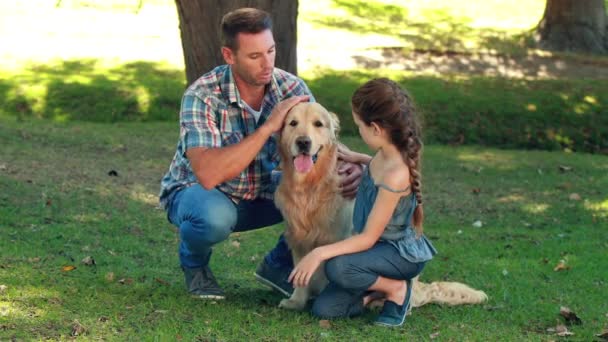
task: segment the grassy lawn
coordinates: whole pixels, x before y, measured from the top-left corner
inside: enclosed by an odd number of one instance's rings
[[[299,69],[320,102],[343,117],[342,139],[355,150],[366,151],[362,142],[354,136],[348,100],[356,86],[373,76],[390,76],[412,91],[425,120],[424,185],[427,233],[440,252],[423,272],[422,281],[444,280],[461,281],[487,292],[490,298],[485,305],[462,307],[427,306],[414,310],[403,329],[385,330],[371,325],[375,311],[356,319],[331,322],[329,328],[306,313],[292,313],[276,308],[281,298],[254,281],[253,271],[281,232],[282,225],[234,235],[215,249],[212,267],[229,297],[223,302],[199,302],[186,296],[177,255],[178,235],[157,206],[158,185],[174,153],[178,131],[177,112],[185,80],[177,17],[171,0],[64,0],[60,1],[32,0],[31,6],[21,2],[0,1],[0,37],[7,48],[0,51],[0,340],[104,340],[219,341],[262,340],[271,341],[332,340],[540,341],[561,340],[592,341],[608,327],[606,250],[608,246],[608,125],[608,59],[604,57],[546,53],[533,49],[531,29],[541,17],[545,1],[362,1],[322,0],[300,1],[299,32]],[[566,321],[559,313],[561,305],[572,309],[583,323],[567,327],[575,335],[560,337],[553,329]]]
[[[175,123],[121,123],[117,124],[24,122],[6,120],[1,127],[0,192],[0,284],[6,287],[0,291],[0,339],[67,339],[76,332],[88,339],[129,340],[302,340],[306,339],[387,340],[403,339],[426,340],[438,333],[438,340],[549,340],[557,337],[546,330],[564,321],[558,314],[561,305],[571,308],[584,323],[570,328],[576,340],[590,340],[607,326],[605,250],[608,246],[608,203],[605,190],[608,186],[608,161],[605,157],[561,152],[530,152],[459,147],[427,146],[424,158],[424,184],[427,207],[426,230],[440,252],[423,273],[424,280],[459,280],[486,291],[491,298],[486,305],[463,307],[428,306],[415,310],[403,330],[380,329],[369,324],[375,312],[358,319],[333,322],[328,329],[308,314],[286,312],[276,307],[281,298],[256,283],[253,278],[255,267],[280,233],[282,226],[233,235],[216,249],[212,265],[229,298],[223,303],[202,303],[186,296],[177,262],[177,235],[155,203],[159,180],[172,156],[176,133]],[[344,138],[345,142],[359,150],[365,150],[357,138]],[[93,257],[95,265],[84,265],[83,258]],[[554,271],[562,259],[567,269]],[[471,225],[479,219],[483,227]]]

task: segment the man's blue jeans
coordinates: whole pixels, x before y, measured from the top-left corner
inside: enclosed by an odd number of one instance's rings
[[[213,245],[226,240],[231,233],[256,229],[276,224],[283,220],[280,212],[275,206],[273,200],[258,199],[251,201],[240,201],[237,205],[233,202],[223,193],[217,189],[205,190],[199,183],[180,190],[170,198],[167,209],[169,221],[178,227],[180,236],[179,256],[182,267],[191,268],[198,268],[208,265]],[[282,234],[277,244],[265,257],[265,261],[271,267],[289,270],[293,268],[292,256]]]

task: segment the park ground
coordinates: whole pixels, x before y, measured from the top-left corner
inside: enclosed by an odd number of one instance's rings
[[[299,72],[309,83],[320,101],[343,115],[343,141],[354,149],[369,152],[348,127],[348,96],[361,81],[379,75],[393,77],[411,89],[431,119],[445,118],[446,126],[429,126],[429,131],[459,126],[454,138],[444,143],[437,138],[425,147],[423,169],[427,234],[440,252],[424,271],[423,280],[461,281],[488,292],[489,301],[481,305],[454,307],[431,305],[414,310],[403,328],[390,330],[371,326],[376,311],[352,320],[320,321],[305,313],[286,312],[277,308],[280,297],[253,281],[253,271],[283,229],[282,224],[253,232],[234,234],[215,250],[211,267],[229,295],[225,302],[197,302],[186,296],[177,260],[178,235],[157,205],[159,182],[173,155],[178,132],[176,112],[185,81],[177,16],[170,0],[134,1],[42,1],[17,2],[0,0],[0,165],[0,340],[9,340],[300,341],[304,340],[545,341],[606,341],[608,325],[606,250],[608,243],[608,166],[604,148],[608,78],[608,58],[597,56],[551,53],[530,48],[530,29],[542,14],[544,1],[472,1],[455,5],[449,1],[300,1],[299,32]],[[503,114],[533,118],[530,136],[506,135],[491,129]],[[543,130],[554,121],[561,124],[548,133]],[[566,126],[586,126],[585,131],[568,130]],[[457,126],[468,117],[473,112],[472,122]],[[586,143],[572,142],[581,136]],[[481,126],[484,132],[470,133]],[[575,315],[562,313],[566,307]]]

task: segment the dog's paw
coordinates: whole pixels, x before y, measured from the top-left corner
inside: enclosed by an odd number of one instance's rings
[[[305,306],[305,303],[300,303],[300,302],[289,299],[283,299],[279,304],[279,308],[283,308],[284,309],[300,311],[304,310]]]

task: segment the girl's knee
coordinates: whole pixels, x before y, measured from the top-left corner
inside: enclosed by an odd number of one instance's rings
[[[341,287],[346,288],[348,287],[348,274],[351,267],[347,257],[343,256],[338,256],[327,261],[325,265],[325,271],[327,279],[331,282],[335,283]]]
[[[312,306],[311,310],[311,314],[316,317],[320,319],[333,319],[337,318],[346,317],[346,312],[337,308],[333,305],[322,300],[315,300]]]

